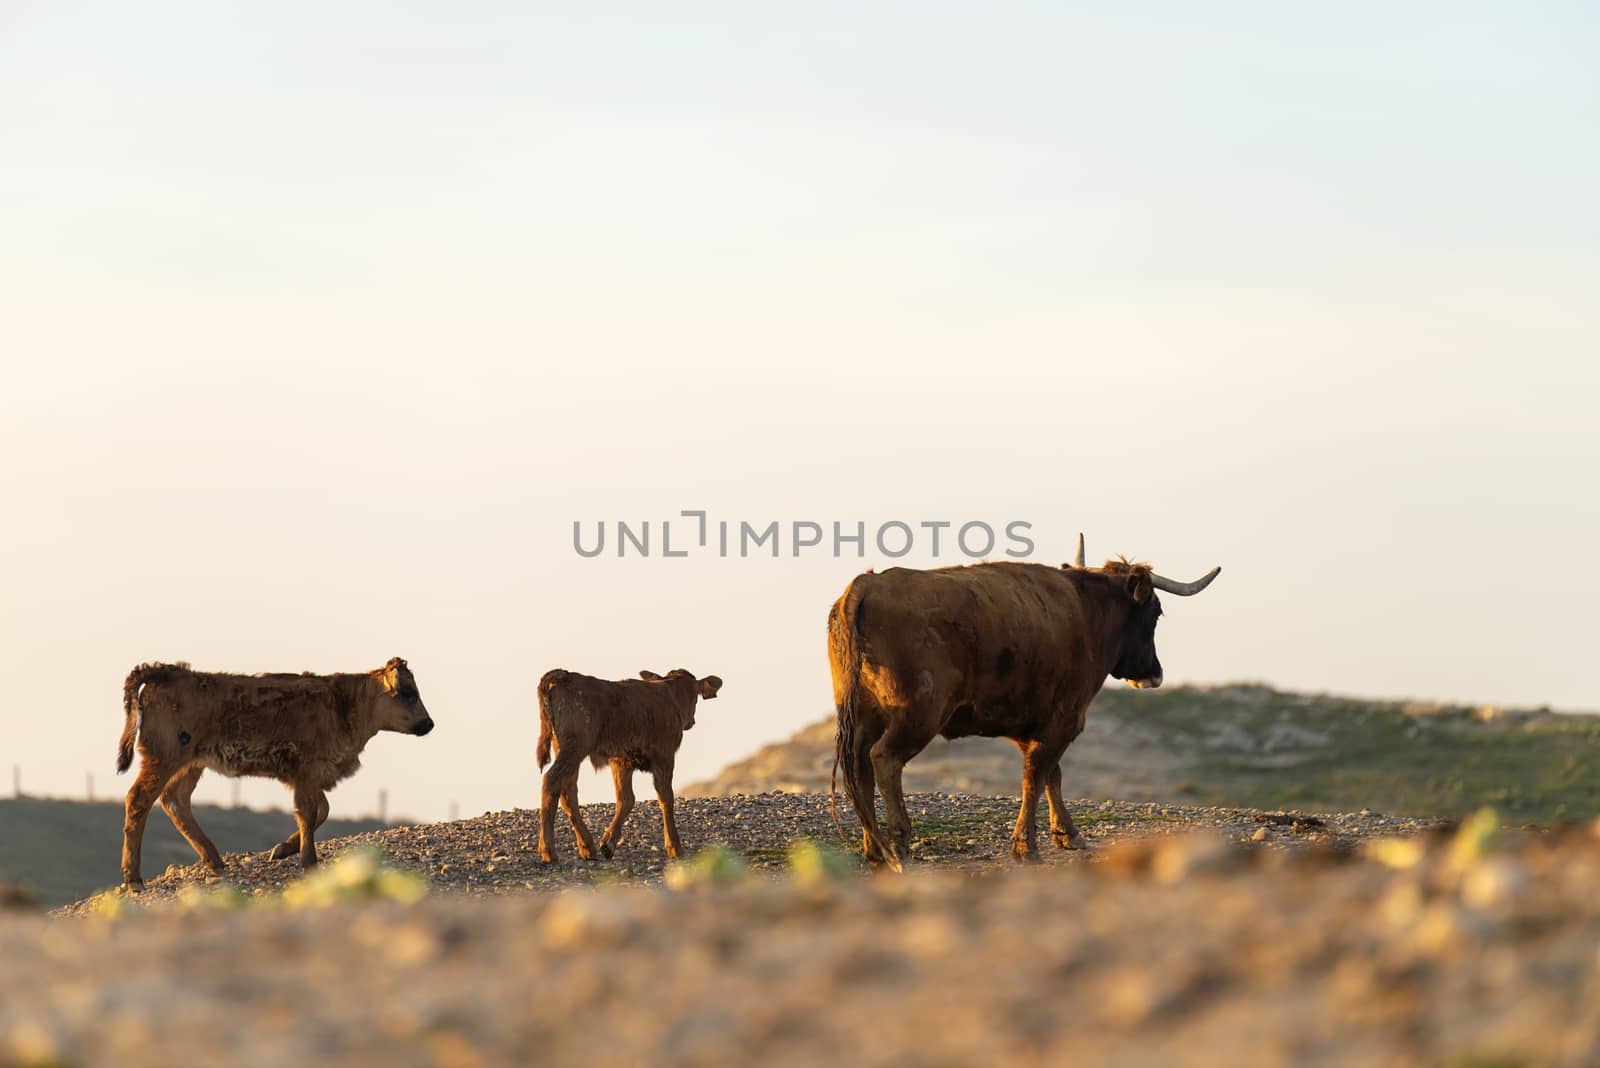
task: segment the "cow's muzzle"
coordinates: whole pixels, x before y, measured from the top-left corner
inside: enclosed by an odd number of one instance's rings
[[[1163,675],[1157,675],[1152,677],[1143,679],[1127,679],[1129,687],[1141,689],[1152,689],[1159,688],[1163,682]]]
[[[431,732],[436,724],[430,718],[424,720],[415,727],[413,729],[412,733],[418,736],[424,736]]]

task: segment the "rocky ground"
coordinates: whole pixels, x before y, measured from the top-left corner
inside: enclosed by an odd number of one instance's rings
[[[612,861],[587,862],[578,858],[571,826],[563,814],[556,817],[558,864],[542,865],[537,856],[538,810],[491,812],[470,820],[400,827],[332,840],[319,846],[323,858],[334,859],[352,850],[377,848],[394,864],[425,874],[439,890],[502,893],[621,882],[659,883],[666,865],[660,811],[654,803],[640,803],[631,815],[624,840]],[[1078,799],[1067,804],[1092,848],[1087,851],[1057,850],[1051,844],[1044,804],[1040,804],[1040,857],[1043,865],[1079,864],[1094,855],[1094,843],[1182,831],[1209,830],[1231,840],[1346,849],[1363,837],[1416,832],[1429,822],[1369,812],[1315,816],[1232,809]],[[687,849],[720,842],[756,869],[783,869],[790,844],[800,839],[840,842],[826,794],[770,794],[678,800],[677,823]],[[955,868],[971,871],[1010,867],[1010,836],[1019,804],[1014,798],[931,793],[908,795],[907,805],[913,821],[912,866]],[[272,861],[263,853],[229,855],[230,873],[219,878],[197,863],[149,872],[140,903],[153,906],[191,886],[233,885],[246,892],[279,890],[300,875],[297,860]],[[612,817],[611,804],[583,805],[584,818],[596,838]],[[840,822],[853,849],[860,831],[845,797],[839,796]],[[93,907],[83,901],[62,911],[79,914]]]
[[[150,908],[110,920],[105,898],[94,918],[0,912],[0,1065],[328,1064],[351,1065],[676,1064],[991,1064],[1242,1065],[1595,1066],[1600,1054],[1600,826],[1494,834],[1492,819],[1445,830],[1377,815],[1304,816],[1082,802],[1075,806],[1095,847],[1024,867],[1002,859],[1008,801],[924,796],[914,799],[923,843],[906,876],[868,875],[838,861],[741,872],[737,854],[759,865],[790,836],[832,831],[823,798],[770,796],[684,804],[684,836],[694,843],[725,839],[738,853],[707,850],[661,885],[645,821],[617,861],[539,869],[526,861],[533,817],[520,812],[329,843],[323,878],[359,867],[350,850],[367,841],[435,874],[435,889],[414,902],[420,878],[369,899],[203,892],[190,868],[151,881]],[[241,886],[274,885],[294,867],[233,857]]]

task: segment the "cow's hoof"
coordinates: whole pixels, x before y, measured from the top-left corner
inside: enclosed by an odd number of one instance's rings
[[[1079,833],[1068,834],[1054,833],[1053,837],[1056,847],[1065,850],[1085,850],[1089,848],[1087,840]]]
[[[228,872],[227,864],[219,860],[213,863],[208,863],[207,867],[212,874],[223,875]]]
[[[144,881],[141,879],[131,879],[125,881],[125,889],[132,894],[137,894],[142,892],[145,887]]]
[[[1024,845],[1013,845],[1010,854],[1013,860],[1022,863],[1040,863],[1040,858],[1037,851],[1029,849]]]
[[[298,850],[280,843],[269,852],[269,859],[273,861],[281,861],[297,855]]]
[[[303,869],[308,870],[318,865],[321,862],[317,856],[313,855],[311,857],[301,857],[301,865]]]
[[[614,855],[613,846],[609,843],[602,843],[600,846],[600,851],[604,858],[608,860],[612,859]]]
[[[540,857],[540,863],[546,865],[551,865],[556,864],[558,860],[555,854],[547,854]]]

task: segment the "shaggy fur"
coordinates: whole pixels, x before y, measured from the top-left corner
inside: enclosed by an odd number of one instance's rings
[[[634,803],[632,776],[636,770],[651,773],[662,812],[665,844],[669,857],[678,858],[682,848],[675,822],[672,771],[683,733],[693,727],[697,699],[714,699],[723,682],[714,675],[699,679],[683,668],[663,676],[643,670],[639,679],[609,681],[558,669],[545,674],[538,685],[540,732],[536,756],[541,769],[550,765],[542,781],[539,851],[542,862],[554,863],[554,817],[557,803],[565,810],[575,830],[580,856],[593,860],[596,846],[582,817],[577,796],[577,777],[583,761],[588,758],[596,769],[610,763],[617,792],[617,805],[613,820],[601,838],[598,850],[609,860]]]
[[[297,853],[305,867],[315,864],[314,832],[328,817],[326,791],[356,771],[364,745],[380,730],[423,735],[434,727],[405,660],[393,657],[384,667],[358,674],[278,674],[246,675],[196,672],[186,664],[143,664],[131,671],[124,684],[124,726],[117,759],[119,773],[130,768],[136,743],[143,762],[126,802],[122,872],[126,884],[135,891],[143,887],[140,866],[143,831],[151,808],[159,798],[175,825],[213,871],[225,870],[220,854],[193,817],[190,798],[201,775],[208,768],[229,776],[259,776],[277,779],[292,788],[298,829],[272,851],[275,860]]]
[[[908,853],[910,825],[901,790],[902,767],[934,738],[976,735],[1013,739],[1023,756],[1022,801],[1011,850],[1020,859],[1035,859],[1038,794],[1048,792],[1052,836],[1062,848],[1077,848],[1083,841],[1060,797],[1060,757],[1084,727],[1086,708],[1109,674],[1137,685],[1158,685],[1162,673],[1153,634],[1161,610],[1148,566],[1117,559],[1097,569],[1000,562],[925,571],[899,568],[857,576],[829,612],[828,644],[838,722],[835,775],[842,766],[845,790],[863,827],[863,849],[869,861],[897,868]],[[874,790],[882,792],[889,836],[879,830]]]

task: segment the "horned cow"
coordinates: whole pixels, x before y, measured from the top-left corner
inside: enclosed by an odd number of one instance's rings
[[[250,675],[197,672],[185,664],[142,664],[127,675],[124,687],[125,722],[116,767],[120,773],[132,766],[136,742],[142,765],[126,798],[122,874],[130,890],[142,890],[141,847],[147,819],[158,798],[176,827],[214,873],[226,868],[216,847],[195,820],[190,797],[206,768],[232,777],[257,776],[276,779],[293,789],[297,830],[272,850],[273,860],[297,854],[305,868],[317,863],[313,835],[329,815],[326,791],[356,771],[365,744],[380,730],[425,736],[434,726],[406,662],[397,656],[373,671],[350,674],[272,674]]]
[[[583,761],[588,758],[596,769],[610,764],[616,788],[617,803],[613,820],[600,840],[599,850],[608,860],[622,837],[623,826],[635,803],[631,777],[636,770],[651,773],[661,809],[666,852],[672,859],[681,856],[682,846],[675,821],[672,777],[675,759],[684,732],[693,727],[697,699],[714,699],[723,682],[716,676],[698,678],[680,667],[663,676],[643,670],[639,679],[610,681],[559,669],[547,672],[539,681],[540,731],[536,755],[543,774],[538,854],[544,863],[555,863],[554,836],[555,809],[558,802],[567,814],[576,834],[578,851],[584,859],[593,860],[597,848],[578,808],[577,777]]]
[[[902,768],[935,737],[985,736],[1011,738],[1022,753],[1021,807],[1012,836],[1012,854],[1019,859],[1036,859],[1036,818],[1039,795],[1047,792],[1053,840],[1064,849],[1085,844],[1061,798],[1061,757],[1083,728],[1088,705],[1110,674],[1136,687],[1159,687],[1163,677],[1153,635],[1162,610],[1157,589],[1185,597],[1200,592],[1216,577],[1219,567],[1195,582],[1178,582],[1155,574],[1148,565],[1119,558],[1100,568],[1086,568],[1081,535],[1076,562],[1058,569],[1041,564],[1000,562],[927,570],[897,568],[857,576],[833,606],[828,619],[828,646],[837,716],[835,775],[842,767],[845,788],[863,829],[863,850],[869,861],[897,868],[908,853],[910,825],[902,793]],[[873,790],[882,793],[889,835],[879,830]]]

